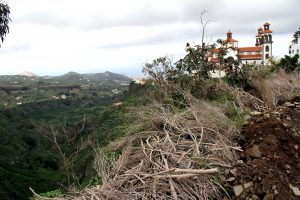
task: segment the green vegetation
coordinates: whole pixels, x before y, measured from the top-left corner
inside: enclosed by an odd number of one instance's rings
[[[208,107],[211,111],[207,110],[209,119],[216,120],[210,116],[210,112],[214,112],[222,118],[221,122],[214,120],[227,130],[228,124],[235,125],[229,131],[242,127],[245,117],[249,112],[242,106],[241,99],[237,91],[253,90],[257,89],[254,81],[267,79],[277,72],[278,68],[272,67],[261,69],[255,66],[246,66],[240,70],[228,71],[226,76],[222,79],[210,78],[210,71],[221,67],[208,62],[205,56],[201,56],[201,46],[188,47],[186,56],[178,62],[174,63],[167,57],[159,58],[145,65],[144,72],[151,77],[145,85],[137,84],[121,76],[107,72],[102,74],[89,74],[83,75],[72,72],[58,77],[43,77],[1,76],[0,81],[1,96],[0,129],[1,136],[0,149],[1,155],[7,155],[0,157],[0,194],[7,199],[25,199],[33,195],[28,188],[33,188],[35,192],[45,197],[60,197],[71,189],[81,189],[99,184],[104,184],[105,180],[100,177],[93,161],[98,152],[103,152],[109,163],[113,163],[126,152],[125,141],[130,137],[134,138],[136,133],[148,130],[162,130],[162,124],[157,122],[138,124],[142,119],[136,114],[138,106],[143,106],[150,102],[157,102],[167,113],[180,116],[184,113],[190,112],[189,108],[204,110]],[[193,157],[196,168],[203,169],[212,169],[219,166],[212,162]],[[134,140],[131,145],[136,148],[141,148],[140,141]],[[153,119],[152,108],[143,114]],[[118,106],[113,106],[112,102],[123,102]],[[231,64],[224,62],[223,70]],[[201,151],[205,156],[207,151],[204,147]],[[205,53],[213,46],[206,47]],[[199,108],[193,101],[200,103]],[[186,116],[185,120],[189,120],[191,116]],[[163,115],[160,110],[156,115]],[[18,101],[23,104],[17,105]],[[201,102],[206,102],[204,106]]]
[[[41,196],[49,198],[56,198],[63,197],[63,195],[61,191],[59,190],[52,190],[54,191],[50,191],[45,193],[41,193]]]
[[[0,102],[0,134],[1,138],[0,145],[0,197],[6,199],[28,199],[32,194],[28,187],[32,187],[37,193],[50,197],[64,191],[72,186],[87,185],[92,182],[95,172],[90,161],[93,160],[93,151],[94,141],[102,141],[98,145],[103,145],[125,133],[121,132],[126,128],[129,118],[125,108],[112,107],[112,102],[128,98],[123,93],[128,87],[130,79],[117,74],[107,72],[100,74],[77,75],[70,78],[70,73],[63,76],[51,78],[14,76],[0,76],[0,82],[2,91]],[[57,145],[50,140],[53,130],[57,131]],[[71,85],[78,81],[78,77],[85,80],[79,88]],[[65,157],[61,156],[58,147],[60,148]],[[131,100],[123,103],[129,106]],[[76,135],[71,142],[66,141]],[[83,124],[85,118],[83,129],[79,131]],[[55,100],[52,96],[60,97]],[[17,87],[10,86],[17,83]],[[17,105],[17,101],[23,104]],[[60,96],[66,95],[65,99]],[[26,90],[19,89],[26,87]],[[112,131],[112,127],[117,128]],[[62,190],[57,191],[58,187]],[[44,193],[52,190],[52,192]]]
[[[133,176],[122,183],[123,179],[118,176],[122,166],[124,171],[131,169],[144,171],[136,171],[140,175],[153,170],[152,175],[156,173],[157,168],[153,166],[154,161],[142,163],[142,160],[150,149],[150,157],[162,166],[166,166],[165,172],[169,170],[168,162],[175,169],[183,166],[189,170],[200,169],[208,169],[221,170],[237,157],[228,150],[228,146],[235,148],[236,130],[242,126],[249,111],[243,103],[240,92],[254,91],[255,99],[262,98],[266,102],[278,103],[278,99],[269,99],[278,96],[265,92],[272,87],[265,82],[270,79],[283,68],[286,72],[291,73],[299,69],[298,56],[283,58],[280,62],[264,68],[249,65],[239,68],[237,63],[223,58],[228,50],[223,40],[216,41],[220,46],[219,64],[208,62],[208,55],[217,44],[206,45],[202,40],[201,45],[192,46],[187,42],[185,56],[175,63],[168,57],[157,58],[151,63],[146,63],[143,70],[149,77],[145,85],[137,84],[126,77],[109,72],[94,74],[81,74],[70,72],[62,76],[50,77],[0,76],[0,197],[6,199],[33,199],[38,195],[48,198],[63,197],[64,193],[106,183],[109,179],[110,169],[115,175],[117,184],[123,184],[121,188],[131,187],[132,183],[150,186],[140,178]],[[219,176],[210,174],[201,179],[213,197],[220,186]],[[1,14],[0,19],[4,21],[4,28],[0,27],[2,40],[8,31],[9,7],[0,3]],[[178,186],[188,185],[193,190],[187,192],[181,187],[182,194],[189,195],[194,192],[196,199],[200,186],[196,186],[192,180],[181,182]],[[212,78],[210,73],[215,70],[226,70],[226,76],[220,79]],[[163,189],[162,194],[175,197],[174,191],[171,195],[168,187]],[[201,13],[203,36],[208,21],[203,21],[202,16],[205,12]],[[145,106],[142,115],[137,114],[138,106]],[[38,193],[33,195],[29,188]],[[184,163],[178,162],[178,156]],[[114,102],[121,103],[112,106]],[[174,156],[179,152],[183,154]],[[248,93],[248,97],[254,97]],[[190,148],[187,144],[192,144]]]
[[[30,194],[28,190],[29,186],[37,188],[40,191],[46,191],[50,188],[56,188],[64,182],[64,173],[59,168],[59,164],[58,157],[52,152],[47,150],[50,146],[46,144],[38,134],[34,130],[34,125],[24,119],[22,121],[17,113],[10,114],[8,110],[2,110],[0,113],[1,140],[0,145],[0,190],[1,197],[5,199],[26,199]]]
[[[285,55],[285,57],[281,59],[278,65],[284,69],[287,73],[295,71],[299,71],[300,70],[300,66],[298,60],[299,62],[299,54],[295,54],[295,55],[291,57],[292,56],[289,56]]]
[[[23,104],[67,99],[64,104],[69,104],[68,99],[79,101],[81,100],[80,104],[89,104],[98,103],[96,102],[106,98],[108,99],[122,93],[122,91],[127,90],[130,80],[129,78],[110,72],[91,74],[77,74],[72,72],[61,76],[51,77],[37,77],[15,76],[0,76],[0,107],[14,107]]]

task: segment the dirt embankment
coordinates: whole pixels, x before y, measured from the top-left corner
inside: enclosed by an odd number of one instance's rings
[[[300,103],[295,101],[287,102],[283,105],[271,111],[267,111],[263,113],[258,113],[250,119],[241,132],[240,144],[243,148],[244,152],[240,154],[240,159],[234,168],[226,171],[222,177],[225,187],[231,188],[232,192],[232,199],[236,200],[240,199],[255,200],[293,200],[300,199],[300,137]]]

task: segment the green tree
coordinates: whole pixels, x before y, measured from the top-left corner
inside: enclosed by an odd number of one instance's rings
[[[294,33],[292,43],[297,43],[300,37],[300,26],[299,29]]]
[[[210,45],[196,45],[192,48],[189,43],[187,43],[186,48],[187,55],[182,59],[181,59],[176,63],[177,65],[176,67],[180,70],[189,74],[194,74],[196,78],[199,82],[203,79],[208,79],[209,77],[209,71],[213,70],[214,68],[214,64],[209,62],[208,61],[208,55],[210,51],[214,48]]]
[[[187,54],[184,58],[179,60],[176,64],[177,69],[184,72],[189,74],[193,74],[195,76],[196,80],[201,82],[204,79],[208,79],[210,76],[210,71],[214,69],[215,65],[212,63],[208,62],[208,54],[215,48],[215,44],[210,45],[205,43],[204,41],[206,34],[205,35],[206,27],[212,20],[206,20],[204,19],[204,15],[208,11],[204,10],[203,9],[200,16],[200,20],[202,28],[201,39],[201,43],[200,45],[196,45],[192,47],[188,42],[185,49],[187,53]]]
[[[299,58],[299,54],[296,54],[293,56],[284,55],[286,56],[280,60],[279,66],[284,69],[287,73],[295,71],[295,70],[299,70],[300,67],[298,63]]]
[[[143,73],[151,77],[152,80],[161,87],[162,87],[168,84],[168,80],[173,77],[176,73],[172,73],[176,70],[174,67],[172,63],[172,59],[166,56],[165,57],[161,57],[153,60],[152,63],[146,63],[144,67],[143,68]]]
[[[5,2],[1,2],[1,0],[0,1],[0,37],[3,44],[4,38],[9,31],[9,27],[8,25],[11,20],[9,17],[10,12],[10,8]],[[1,48],[1,44],[0,42],[0,46]]]

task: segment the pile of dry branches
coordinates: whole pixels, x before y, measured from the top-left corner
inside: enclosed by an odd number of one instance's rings
[[[193,98],[189,95],[185,95],[189,106],[183,110],[179,110],[173,107],[165,107],[159,103],[155,103],[145,109],[141,115],[148,131],[132,136],[123,143],[123,153],[116,159],[107,158],[106,154],[102,152],[98,152],[95,162],[95,167],[103,182],[100,186],[85,190],[77,199],[192,199],[221,199],[219,190],[221,186],[218,182],[218,174],[221,168],[228,167],[235,162],[237,157],[235,153],[241,150],[233,141],[237,131],[228,118],[223,114],[221,110],[207,103]]]
[[[233,88],[235,89],[231,89],[231,93],[237,98],[237,103],[239,107],[243,110],[254,111],[254,110],[262,112],[261,111],[269,110],[267,109],[269,108],[268,105],[264,101],[248,93],[243,90],[239,90],[241,89]]]

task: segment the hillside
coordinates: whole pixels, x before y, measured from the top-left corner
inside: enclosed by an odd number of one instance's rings
[[[51,77],[50,76],[42,77],[34,76],[36,77],[31,77],[16,75],[6,75],[0,76],[0,107],[10,107],[19,104],[47,101],[61,99],[62,94],[68,98],[93,99],[94,101],[100,98],[109,98],[115,95],[120,94],[127,89],[131,79],[122,75],[109,72],[90,74],[80,74],[73,72],[71,72],[64,75]]]
[[[285,88],[290,86],[290,91],[297,91],[299,78],[297,74],[286,74],[280,70],[274,72],[266,71],[251,71],[250,93],[243,90],[234,88],[217,79],[202,80],[201,86],[190,80],[188,89],[181,88],[174,80],[166,80],[162,83],[151,80],[146,81],[146,85],[131,83],[128,91],[121,95],[104,97],[91,96],[83,100],[80,96],[71,96],[66,99],[38,101],[2,109],[2,136],[1,151],[8,152],[10,159],[2,157],[1,174],[2,195],[9,199],[22,199],[33,194],[36,199],[44,199],[40,195],[47,197],[63,197],[67,199],[91,199],[93,195],[100,199],[130,199],[143,197],[147,199],[152,198],[202,199],[210,198],[219,199],[245,199],[249,198],[260,199],[283,199],[287,196],[291,199],[297,199],[297,190],[300,186],[299,180],[295,179],[299,173],[297,154],[299,154],[298,99],[299,93],[289,93]],[[79,195],[72,193],[69,189],[75,187],[83,191]],[[83,78],[79,74],[69,73],[65,77]],[[112,106],[112,102],[123,102],[118,106]],[[18,185],[12,187],[13,181],[18,179]],[[74,90],[65,88],[57,87],[56,90]],[[268,79],[259,78],[267,73]],[[102,92],[94,87],[92,91]],[[286,100],[292,103],[282,105]],[[56,138],[57,144],[50,141]],[[273,92],[267,95],[265,90]],[[284,167],[282,161],[288,164]],[[279,182],[277,177],[282,177]],[[63,184],[65,188],[58,186]]]
[[[95,73],[81,74],[74,72],[70,72],[60,76],[50,77],[46,78],[54,81],[63,82],[78,83],[97,82],[106,82],[104,81],[128,83],[131,79],[125,76],[107,71],[108,72],[100,73]]]
[[[300,97],[299,86],[299,73],[287,73],[275,66],[268,66],[262,69],[243,69],[228,75],[223,79],[202,78],[207,74],[190,75],[186,73],[174,75],[174,71],[167,68],[166,74],[150,71],[154,68],[146,66],[152,74],[151,79],[143,86],[131,84],[130,98],[143,97],[142,104],[135,104],[136,108],[127,109],[128,114],[136,117],[131,121],[127,121],[125,127],[116,135],[100,145],[95,152],[95,158],[92,162],[96,173],[97,184],[71,196],[65,196],[61,190],[59,195],[64,199],[180,199],[220,199],[224,200],[233,199],[237,200],[252,199],[274,200],[299,199],[299,193],[300,183],[298,178],[300,171],[298,158],[300,141],[299,128],[299,101]],[[117,133],[119,126],[111,129],[112,133]],[[33,191],[35,197],[39,200],[40,196]],[[154,62],[165,62],[161,59]],[[122,106],[118,109],[127,108]]]
[[[30,196],[34,199],[54,198],[71,199],[218,199],[226,200],[231,199],[298,199],[300,183],[297,178],[299,171],[299,135],[298,118],[300,90],[299,73],[289,71],[277,64],[259,68],[250,65],[237,70],[229,70],[224,78],[212,78],[209,74],[209,68],[214,66],[206,62],[193,70],[183,62],[190,63],[189,56],[194,59],[194,55],[187,55],[180,65],[172,65],[167,57],[158,58],[151,63],[145,65],[144,70],[150,77],[141,84],[123,80],[122,76],[106,72],[102,74],[80,74],[72,72],[56,77],[43,77],[38,81],[26,82],[23,76],[24,84],[12,85],[7,84],[3,88],[2,101],[7,103],[1,107],[3,124],[3,141],[0,146],[12,159],[2,157],[1,174],[2,195],[9,199],[23,199]],[[18,186],[12,187],[14,180],[19,180]]]
[[[27,199],[31,194],[29,187],[33,188],[38,192],[44,192],[68,185],[72,182],[77,181],[84,185],[89,184],[94,173],[91,164],[84,164],[93,159],[92,151],[90,145],[78,152],[78,145],[87,140],[95,130],[99,129],[103,135],[97,135],[98,140],[102,140],[101,144],[105,144],[116,136],[105,134],[111,132],[111,127],[117,127],[123,124],[118,118],[122,116],[124,111],[118,110],[116,114],[111,108],[112,103],[126,97],[124,94],[128,88],[130,78],[107,72],[102,74],[76,75],[77,78],[88,77],[94,78],[88,82],[84,83],[84,87],[74,87],[73,83],[78,82],[74,74],[70,74],[52,78],[44,79],[44,77],[5,76],[0,76],[0,79],[2,92],[0,102],[0,133],[1,137],[0,146],[0,199]],[[78,133],[71,143],[66,142],[64,138],[58,135],[60,148],[63,150],[73,164],[72,170],[76,170],[76,177],[72,177],[69,181],[69,175],[63,163],[64,161],[59,152],[57,147],[47,136],[53,133],[52,128],[57,128],[58,132],[64,130],[74,137],[74,133]],[[84,123],[84,128],[79,132],[82,123]],[[72,157],[75,151],[77,156],[76,158]],[[60,83],[54,83],[59,79]],[[116,131],[116,135],[121,134]]]
[[[75,72],[71,72],[58,76],[38,76],[30,72],[25,72],[21,73],[18,75],[1,75],[0,78],[0,84],[5,84],[9,85],[16,84],[25,84],[32,85],[36,82],[42,81],[46,84],[54,83],[55,81],[59,81],[65,84],[70,83],[78,83],[78,84],[90,82],[99,83],[108,81],[115,82],[120,82],[127,83],[131,81],[131,79],[123,75],[118,74],[110,72],[106,71],[108,72],[99,73],[95,73],[81,74]]]
[[[300,1],[234,1],[224,0],[218,1],[198,0],[148,1],[144,0],[104,1],[87,0],[82,2],[43,0],[10,1],[0,0],[0,64],[1,68],[0,77],[0,200],[300,200],[300,37],[299,18]]]

